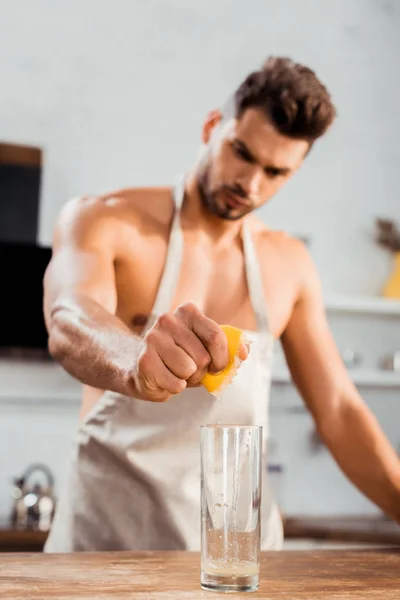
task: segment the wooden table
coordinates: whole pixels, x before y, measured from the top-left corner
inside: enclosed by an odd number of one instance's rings
[[[225,594],[202,591],[199,582],[199,554],[186,552],[151,552],[143,553],[121,552],[101,553],[47,554],[1,554],[0,559],[0,600],[22,599],[27,600],[49,599],[64,600],[162,600],[227,599]],[[392,548],[376,551],[287,551],[262,553],[260,590],[250,594],[231,594],[235,597],[296,600],[323,600],[374,599],[391,600],[400,598],[400,549]]]

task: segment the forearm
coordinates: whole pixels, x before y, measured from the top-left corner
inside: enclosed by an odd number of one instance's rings
[[[364,494],[387,514],[400,522],[400,460],[382,431],[375,417],[363,402],[343,402],[343,406],[324,426],[321,431],[321,435],[341,469],[348,477]]]
[[[86,296],[61,301],[54,307],[51,313],[49,325],[49,350],[53,357],[74,377],[83,383],[101,389],[113,391],[127,395],[135,396],[136,392],[133,375],[136,367],[138,357],[143,347],[143,342],[139,337],[134,335],[121,320],[106,310],[100,304]]]

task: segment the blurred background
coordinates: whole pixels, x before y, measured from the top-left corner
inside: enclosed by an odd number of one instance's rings
[[[61,494],[70,445],[79,412],[80,386],[48,358],[42,311],[42,277],[50,256],[54,222],[63,204],[74,196],[99,193],[126,186],[167,184],[192,165],[197,156],[202,122],[208,111],[222,106],[243,77],[271,54],[288,56],[313,68],[331,92],[339,115],[334,128],[313,150],[299,174],[258,214],[268,225],[304,238],[320,273],[332,330],[352,377],[396,449],[400,452],[400,300],[384,293],[385,284],[396,276],[397,253],[376,243],[376,218],[400,222],[399,136],[400,58],[400,4],[394,0],[247,0],[191,0],[69,0],[68,4],[49,0],[0,0],[0,305],[2,321],[0,333],[0,549],[40,549],[46,534],[46,518],[39,527],[32,510],[39,494]],[[348,543],[400,541],[400,529],[388,520],[345,479],[314,432],[313,424],[290,380],[278,342],[276,351],[272,390],[269,473],[286,522],[286,544],[322,544],[321,539]],[[25,523],[15,524],[13,509],[22,493],[31,512]]]

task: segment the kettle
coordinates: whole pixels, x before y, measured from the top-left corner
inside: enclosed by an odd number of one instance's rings
[[[10,521],[13,528],[20,529],[32,529],[48,531],[54,516],[55,506],[56,502],[54,494],[54,479],[50,470],[45,464],[31,464],[22,475],[22,476],[14,479],[14,485],[12,493],[13,504]],[[36,481],[31,483],[33,474],[40,472],[45,475],[46,484],[42,485]]]

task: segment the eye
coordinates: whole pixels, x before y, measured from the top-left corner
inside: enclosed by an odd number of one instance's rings
[[[233,143],[232,148],[233,146],[234,153],[241,159],[249,163],[254,163],[254,159],[247,149],[240,145],[236,143]]]
[[[281,173],[279,170],[272,167],[267,167],[264,171],[268,178],[275,178],[282,174]]]

